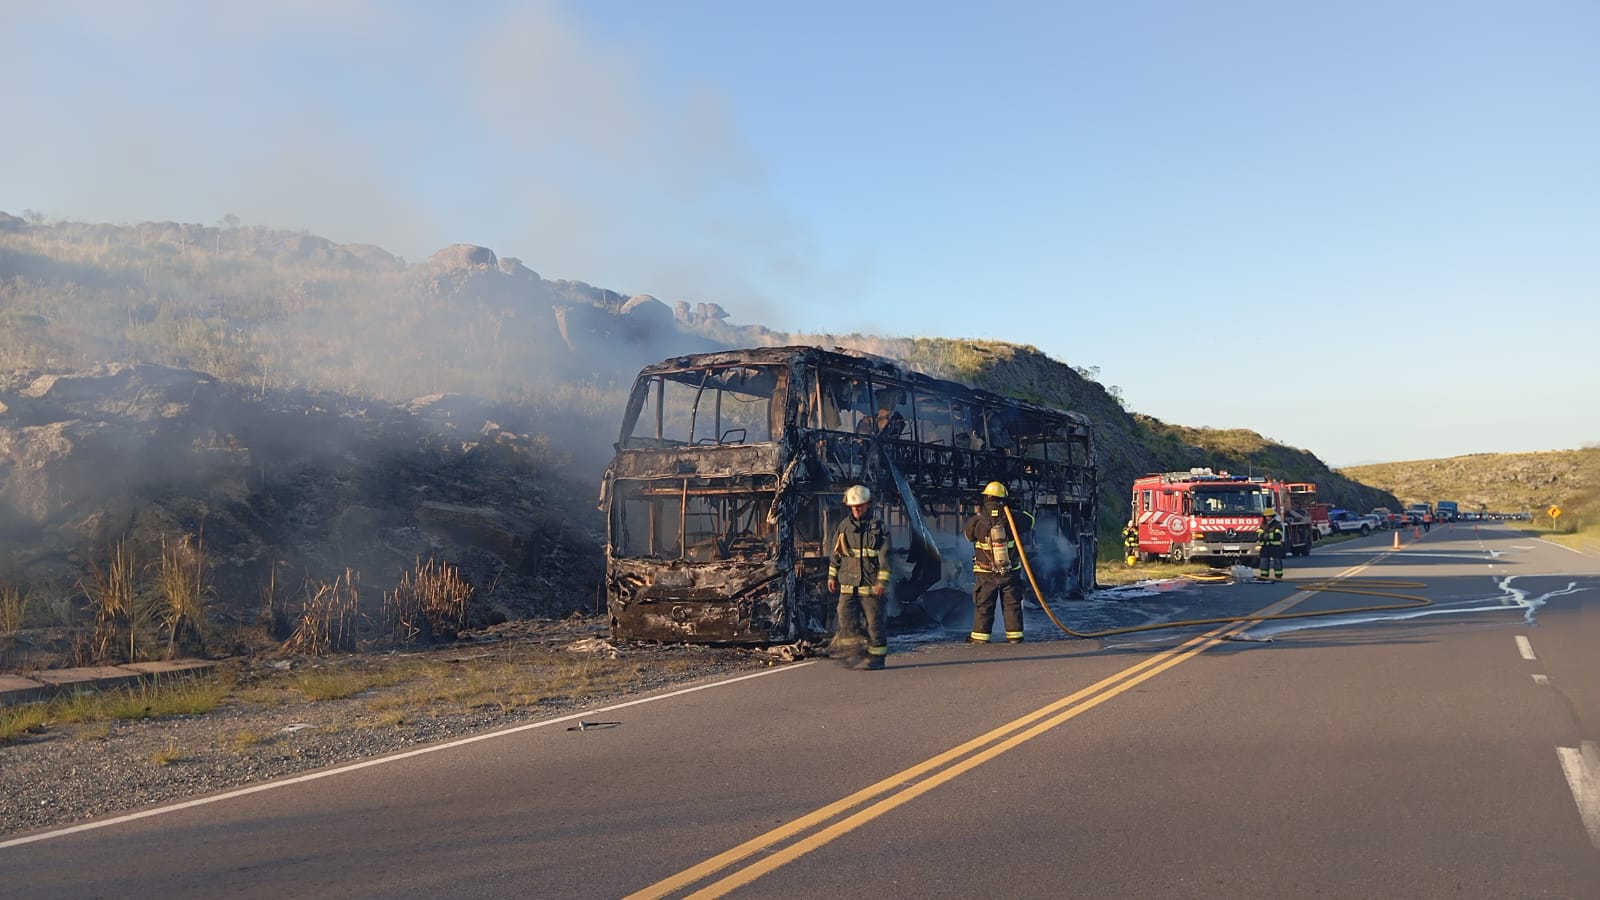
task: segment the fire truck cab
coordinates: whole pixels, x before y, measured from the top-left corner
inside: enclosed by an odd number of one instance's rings
[[[1193,560],[1218,565],[1256,565],[1260,556],[1256,539],[1267,509],[1274,510],[1284,525],[1286,546],[1290,555],[1307,556],[1317,533],[1306,500],[1315,493],[1315,486],[1304,483],[1289,484],[1260,477],[1238,476],[1199,467],[1188,471],[1150,474],[1134,480],[1131,511],[1139,532],[1138,555],[1147,560],[1162,558],[1175,562]]]

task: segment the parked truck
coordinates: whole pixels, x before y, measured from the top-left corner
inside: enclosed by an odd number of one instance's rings
[[[1454,501],[1449,501],[1441,500],[1436,502],[1436,521],[1447,522],[1453,522],[1459,520],[1459,510],[1458,503]]]
[[[1288,483],[1257,476],[1238,476],[1197,467],[1186,472],[1153,473],[1134,480],[1131,510],[1140,536],[1135,555],[1147,560],[1162,558],[1175,562],[1194,560],[1220,566],[1233,564],[1256,565],[1260,557],[1256,539],[1267,510],[1273,510],[1284,524],[1286,552],[1298,556],[1308,555],[1319,533],[1313,519],[1315,486],[1308,483]]]

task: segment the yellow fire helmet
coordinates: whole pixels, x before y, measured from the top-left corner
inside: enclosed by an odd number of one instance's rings
[[[865,505],[871,502],[871,494],[869,489],[863,485],[853,485],[845,491],[844,501],[847,506]]]
[[[1006,487],[1001,483],[997,481],[990,481],[984,488],[982,492],[985,496],[1000,498],[1006,498],[1008,495]]]
[[[1263,513],[1265,517],[1270,518],[1274,517],[1276,514],[1275,509],[1269,507],[1264,509]]]

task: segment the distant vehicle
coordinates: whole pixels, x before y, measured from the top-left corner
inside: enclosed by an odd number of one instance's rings
[[[1347,510],[1335,509],[1329,513],[1329,524],[1333,532],[1337,534],[1345,534],[1358,533],[1363,536],[1367,535],[1381,527],[1376,516],[1359,516]]]
[[[1413,523],[1419,524],[1423,522],[1425,518],[1433,516],[1433,508],[1431,504],[1424,502],[1409,504],[1404,512],[1411,518]]]
[[[1405,517],[1401,514],[1393,512],[1385,507],[1375,507],[1368,515],[1378,522],[1380,528],[1388,529],[1402,527],[1406,522]]]
[[[1446,501],[1442,500],[1437,502],[1436,507],[1436,521],[1452,522],[1460,519],[1458,503],[1454,501]]]

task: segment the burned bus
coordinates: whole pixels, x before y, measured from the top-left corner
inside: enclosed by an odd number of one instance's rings
[[[615,455],[602,478],[600,504],[607,522],[605,593],[612,637],[622,640],[752,644],[774,644],[824,637],[833,631],[836,600],[825,588],[832,530],[843,515],[842,494],[852,483],[868,485],[892,538],[890,619],[929,624],[940,616],[918,614],[971,588],[972,547],[961,534],[989,480],[1007,484],[1013,508],[1035,517],[1027,554],[1048,600],[1081,595],[1094,585],[1096,473],[1091,424],[1085,416],[1028,403],[910,371],[887,359],[846,350],[798,346],[729,351],[676,357],[644,368],[627,402]]]

